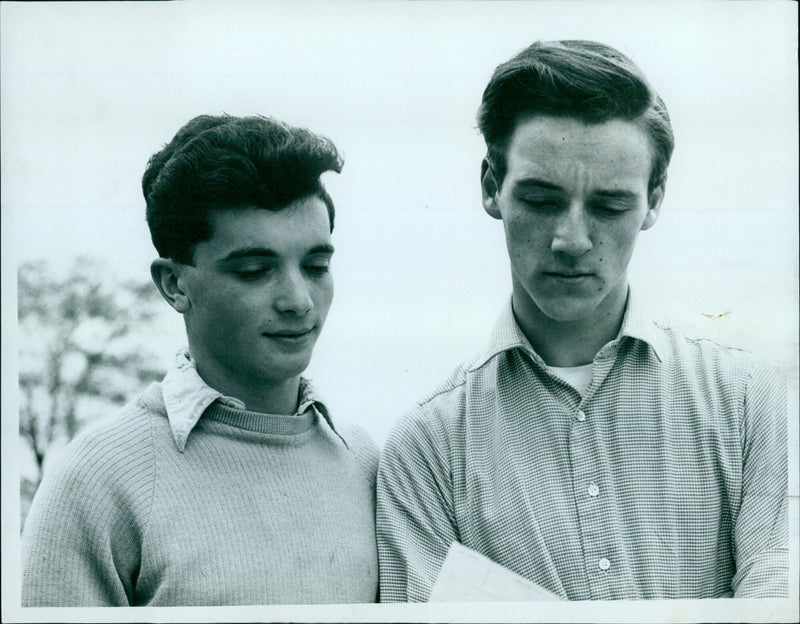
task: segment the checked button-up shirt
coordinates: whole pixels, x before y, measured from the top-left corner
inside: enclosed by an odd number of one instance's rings
[[[426,601],[451,542],[458,541],[569,600],[743,597],[783,597],[788,595],[787,465],[786,385],[779,373],[756,362],[747,352],[703,339],[688,338],[675,328],[638,316],[628,303],[619,337],[603,347],[593,360],[591,383],[583,395],[549,370],[517,326],[510,303],[499,319],[487,350],[455,370],[449,379],[397,423],[385,446],[378,474],[377,528],[382,601]]]

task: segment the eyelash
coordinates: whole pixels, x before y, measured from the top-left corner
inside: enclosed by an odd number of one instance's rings
[[[254,281],[265,276],[274,270],[270,267],[266,267],[261,269],[242,271],[244,270],[234,271],[237,277],[245,281]],[[330,268],[328,265],[322,266],[310,265],[303,268],[311,277],[321,277],[330,272]]]
[[[240,271],[234,271],[235,275],[239,278],[246,281],[253,281],[261,277],[270,271],[272,269],[258,269],[260,270]]]
[[[317,277],[321,276],[329,272],[330,268],[328,265],[313,265],[305,267],[305,270],[311,275]]]
[[[546,201],[526,201],[525,203],[530,207],[534,209],[545,210],[551,210],[559,208],[560,205],[556,202]]]
[[[562,206],[558,202],[546,201],[525,201],[526,205],[532,209],[537,210],[546,210],[548,211],[557,210]],[[592,209],[601,213],[607,216],[618,216],[625,212],[625,210],[608,206],[598,205],[589,205]]]
[[[607,206],[598,206],[593,207],[605,215],[612,216],[616,216],[621,215],[626,210]]]

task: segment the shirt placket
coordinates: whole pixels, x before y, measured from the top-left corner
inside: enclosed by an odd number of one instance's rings
[[[601,357],[599,354],[594,363],[592,381],[587,392],[572,414],[569,441],[573,493],[584,560],[584,567],[592,600],[612,598],[614,579],[618,576],[615,540],[611,520],[611,503],[607,486],[609,481],[604,471],[608,463],[601,455],[603,446],[600,442],[595,421],[603,416],[603,402],[592,400],[598,388],[613,365],[613,355]]]

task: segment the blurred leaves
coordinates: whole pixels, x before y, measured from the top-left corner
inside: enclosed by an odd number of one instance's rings
[[[23,478],[22,499],[33,494],[42,475],[45,459],[52,450],[67,443],[85,423],[111,413],[141,390],[148,382],[161,379],[165,371],[152,363],[158,361],[144,347],[143,337],[153,325],[161,304],[157,289],[149,282],[117,281],[107,272],[101,261],[82,256],[66,271],[53,269],[47,261],[28,262],[18,267],[19,368],[20,406],[19,424],[21,436],[33,454],[38,471],[36,479]]]

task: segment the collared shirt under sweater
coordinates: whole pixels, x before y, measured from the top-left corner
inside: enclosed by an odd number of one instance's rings
[[[91,427],[68,446],[61,461],[45,477],[31,507],[23,535],[23,606],[151,606],[374,602],[377,591],[377,559],[374,529],[374,483],[379,451],[366,434],[358,428],[335,429],[326,408],[307,380],[301,380],[299,407],[296,415],[271,415],[247,411],[242,403],[205,385],[187,352],[180,352],[162,383],[153,384],[116,416]]]

